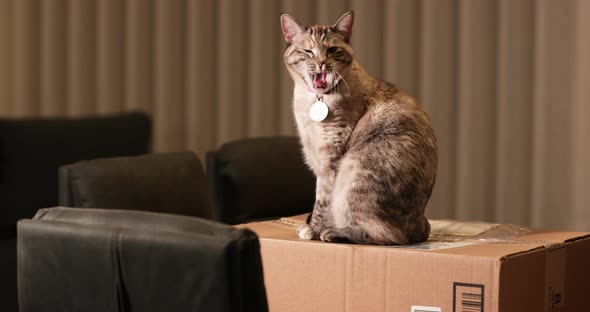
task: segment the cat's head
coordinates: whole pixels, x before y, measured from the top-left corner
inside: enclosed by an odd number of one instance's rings
[[[353,50],[349,43],[352,30],[354,15],[352,11],[346,13],[333,25],[326,26],[322,25],[308,26],[302,26],[291,16],[284,13],[281,17],[281,24],[284,37],[288,45],[284,54],[284,61],[295,82],[304,83],[310,91],[319,94],[325,94],[337,91],[340,83],[353,62]]]

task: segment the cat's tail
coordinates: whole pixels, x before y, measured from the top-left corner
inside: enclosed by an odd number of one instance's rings
[[[411,222],[406,228],[404,232],[405,232],[408,239],[408,243],[420,243],[428,240],[430,232],[430,224],[425,216],[420,216],[415,222]]]

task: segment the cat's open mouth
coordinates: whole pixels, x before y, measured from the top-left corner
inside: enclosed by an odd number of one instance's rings
[[[328,86],[328,73],[324,71],[321,72],[312,74],[313,87],[315,91],[321,94],[328,93],[329,93],[330,89]]]
[[[313,83],[315,88],[323,89],[324,88],[327,86],[327,82],[326,77],[327,79],[327,73],[325,72],[319,72],[321,73],[317,73],[313,74],[312,79],[313,77]]]

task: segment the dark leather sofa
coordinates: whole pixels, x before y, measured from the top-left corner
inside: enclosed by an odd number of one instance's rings
[[[130,209],[188,215],[208,218],[212,216],[215,220],[232,224],[296,214],[310,211],[313,206],[315,179],[304,164],[297,139],[293,137],[270,137],[236,141],[225,144],[218,149],[207,154],[208,186],[205,182],[199,161],[193,153],[153,154],[129,157],[100,158],[92,156],[80,159],[93,159],[63,164],[59,170],[59,205],[91,208]],[[44,265],[37,262],[27,262],[30,257],[19,255],[19,262],[25,272],[23,276],[34,274]],[[20,298],[30,303],[36,300],[52,302],[52,298],[30,299],[31,294],[43,291],[30,283],[20,288],[27,294]],[[104,239],[104,235],[114,234],[113,229],[101,223],[97,231],[84,238],[91,241]],[[69,232],[81,230],[79,220],[68,220],[76,224],[62,224],[58,222],[49,226],[59,233],[60,228]],[[79,279],[78,283],[96,284],[98,288],[104,286],[100,281]],[[210,189],[213,210],[203,194],[206,188]],[[128,219],[124,225],[134,231],[136,220]],[[118,301],[120,311],[128,311],[127,303]],[[54,240],[68,242],[68,237],[56,236]],[[97,252],[95,256],[107,253],[105,249]],[[164,250],[170,250],[165,244],[158,246]],[[34,220],[42,220],[44,214],[40,214]],[[147,289],[145,294],[158,291]],[[81,217],[83,226],[87,217]],[[35,246],[34,242],[28,241],[29,246]],[[230,311],[240,311],[236,306]],[[143,232],[145,226],[139,222]],[[60,305],[54,304],[55,310]],[[153,239],[158,241],[157,234]],[[14,256],[10,261],[15,262]]]
[[[53,208],[40,210],[32,220],[22,220],[18,223],[19,297],[22,311],[83,311],[88,312],[167,311],[264,312],[268,310],[264,285],[258,239],[254,233],[246,229],[238,229],[204,219],[175,215],[148,212],[98,209]]]

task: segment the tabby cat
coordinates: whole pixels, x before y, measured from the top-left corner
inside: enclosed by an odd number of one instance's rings
[[[313,210],[307,222],[296,230],[300,238],[326,241],[384,245],[417,243],[427,240],[431,229],[424,212],[435,182],[438,156],[435,135],[429,118],[416,100],[398,87],[369,75],[355,59],[350,40],[354,16],[353,12],[347,12],[333,25],[304,27],[288,14],[281,15],[281,26],[287,45],[284,55],[284,62],[294,82],[294,114],[306,162],[316,176],[316,198]]]

